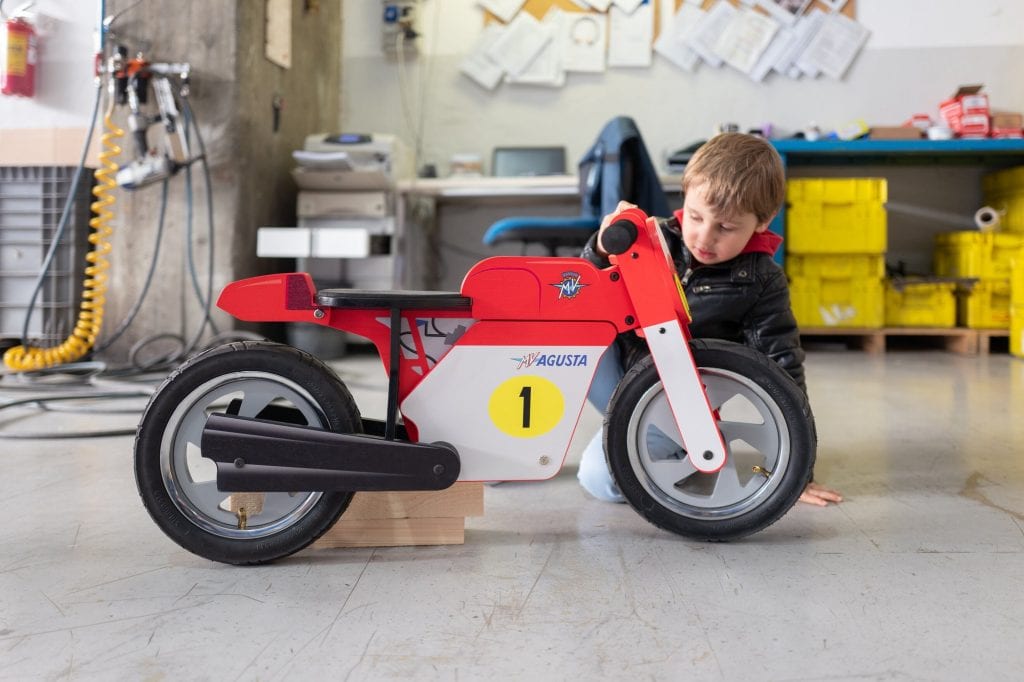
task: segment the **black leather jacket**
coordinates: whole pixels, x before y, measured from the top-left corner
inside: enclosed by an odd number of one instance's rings
[[[781,366],[806,393],[803,361],[806,355],[801,347],[797,324],[791,309],[787,278],[782,269],[775,263],[771,254],[760,252],[743,253],[731,260],[720,264],[707,265],[696,262],[683,244],[679,223],[674,217],[659,222],[686,293],[692,317],[690,331],[695,338],[718,338],[745,344],[762,352]],[[624,368],[628,368],[648,351],[645,343],[633,333],[620,335],[618,342]],[[607,267],[610,261],[596,253],[596,233],[585,246],[582,256],[600,267]]]

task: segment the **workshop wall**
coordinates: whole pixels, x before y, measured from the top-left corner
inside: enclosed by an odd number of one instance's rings
[[[683,72],[656,55],[650,69],[612,69],[602,74],[572,73],[563,88],[503,84],[490,93],[459,73],[458,66],[483,29],[482,11],[473,3],[423,0],[420,4],[421,55],[407,60],[401,70],[397,58],[383,54],[381,45],[379,5],[353,1],[344,4],[343,69],[341,127],[349,131],[397,132],[412,145],[416,129],[422,130],[423,163],[434,163],[444,175],[452,154],[472,151],[488,161],[491,149],[498,145],[565,144],[573,165],[607,119],[623,113],[635,117],[654,157],[660,161],[665,153],[708,136],[719,122],[737,122],[745,129],[768,122],[791,133],[812,122],[831,129],[858,117],[875,124],[898,124],[917,111],[936,112],[938,103],[963,83],[984,83],[995,109],[1024,110],[1024,91],[1019,86],[1019,65],[1024,59],[1024,4],[1005,0],[979,0],[968,5],[957,0],[857,0],[856,18],[873,33],[842,82],[823,78],[795,81],[773,73],[764,83],[755,83],[733,69],[700,67],[692,74]]]

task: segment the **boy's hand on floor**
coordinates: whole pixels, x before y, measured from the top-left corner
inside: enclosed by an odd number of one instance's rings
[[[823,507],[828,505],[829,502],[836,503],[842,502],[843,498],[839,492],[810,481],[798,501]]]

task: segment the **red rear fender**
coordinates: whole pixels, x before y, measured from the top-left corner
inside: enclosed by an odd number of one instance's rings
[[[240,320],[256,322],[269,321],[303,321],[316,322],[313,313],[315,307],[315,288],[311,277],[305,273],[288,273],[255,277],[233,282],[224,288],[217,302],[218,307]]]

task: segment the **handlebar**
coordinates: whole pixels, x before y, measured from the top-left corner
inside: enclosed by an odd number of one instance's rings
[[[634,223],[629,220],[621,219],[607,227],[601,236],[602,246],[607,253],[617,255],[626,252],[633,244],[637,238],[637,229]]]

